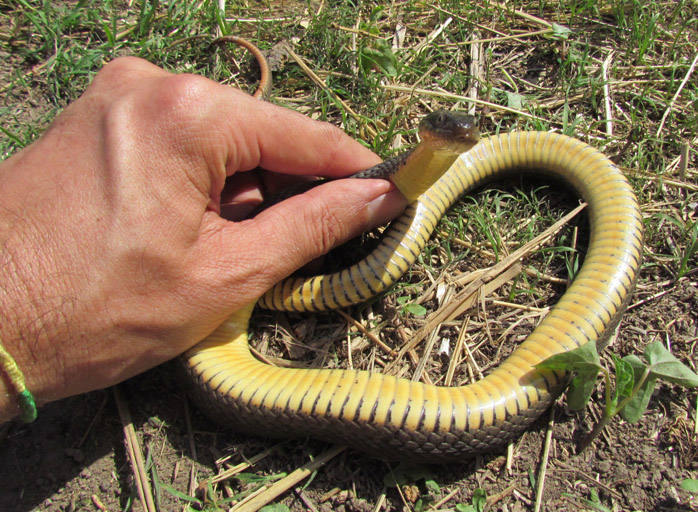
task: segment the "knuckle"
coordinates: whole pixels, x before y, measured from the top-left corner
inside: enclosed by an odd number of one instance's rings
[[[329,148],[329,153],[327,159],[328,165],[333,165],[337,160],[337,155],[342,139],[347,136],[341,129],[327,122],[323,122],[324,126],[324,136],[326,140],[325,148]]]
[[[123,90],[128,90],[132,83],[138,83],[142,78],[143,74],[161,73],[166,74],[167,72],[148,62],[140,58],[131,56],[119,57],[107,63],[97,74],[90,87],[104,87],[116,90],[116,93]]]
[[[325,254],[346,238],[347,234],[347,229],[334,208],[328,204],[322,204],[312,213],[312,217],[304,219],[311,231],[313,241],[316,245],[315,247],[317,251],[316,255]]]
[[[186,74],[166,76],[155,98],[157,110],[163,114],[169,121],[179,125],[193,124],[202,118],[202,112],[213,110],[211,88],[213,84],[205,78]]]
[[[137,57],[127,56],[119,57],[105,64],[97,75],[97,78],[113,78],[113,75],[120,75],[135,67],[139,67],[143,61]]]

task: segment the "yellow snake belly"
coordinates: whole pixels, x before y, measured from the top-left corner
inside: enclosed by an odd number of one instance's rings
[[[257,301],[260,307],[282,310],[311,311],[332,309],[361,302],[391,286],[415,260],[445,212],[462,193],[496,178],[521,172],[543,173],[567,182],[589,204],[590,241],[585,260],[571,286],[543,321],[503,363],[483,379],[461,387],[439,387],[365,371],[277,368],[259,361],[250,352],[246,335],[253,304],[234,314],[212,334],[185,354],[184,363],[195,402],[215,419],[242,431],[273,437],[308,436],[351,446],[376,457],[433,462],[460,461],[513,439],[545,410],[564,385],[565,375],[535,369],[535,365],[553,355],[593,341],[603,346],[615,329],[631,297],[642,256],[642,216],[633,190],[620,170],[602,154],[579,140],[548,132],[519,132],[487,137],[457,159],[448,172],[391,224],[379,246],[362,261],[337,273],[309,278],[290,278],[277,284]]]

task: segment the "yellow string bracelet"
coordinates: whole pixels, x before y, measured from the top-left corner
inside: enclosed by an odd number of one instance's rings
[[[4,347],[0,338],[0,366],[8,377],[10,383],[17,395],[21,412],[20,415],[21,420],[27,423],[34,421],[37,416],[37,410],[35,400],[32,394],[26,387],[24,376],[13,358]]]

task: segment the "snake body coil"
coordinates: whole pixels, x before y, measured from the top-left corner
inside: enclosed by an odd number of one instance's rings
[[[622,173],[602,154],[578,140],[547,132],[521,132],[489,137],[458,158],[447,172],[389,227],[380,246],[361,262],[336,274],[280,282],[258,301],[262,307],[300,311],[332,309],[363,301],[391,285],[414,262],[442,215],[462,193],[493,179],[523,171],[545,173],[568,182],[589,205],[590,242],[585,260],[574,282],[550,313],[511,356],[483,380],[461,387],[438,387],[362,371],[276,368],[261,362],[250,354],[247,339],[247,324],[253,304],[234,314],[210,336],[184,355],[196,402],[216,418],[246,432],[274,436],[309,436],[349,445],[375,456],[427,461],[459,460],[510,440],[528,426],[552,401],[564,383],[564,375],[534,369],[534,365],[553,355],[592,341],[603,345],[617,325],[632,293],[642,253],[642,218],[635,195]]]

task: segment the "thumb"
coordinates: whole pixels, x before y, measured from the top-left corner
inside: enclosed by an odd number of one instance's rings
[[[385,223],[401,213],[405,206],[405,199],[390,182],[382,180],[357,180],[349,179],[330,182],[288,199],[269,208],[252,219],[236,223],[218,220],[225,223],[220,228],[218,240],[222,246],[220,251],[204,251],[210,256],[214,256],[217,260],[211,267],[221,269],[219,299],[227,296],[231,307],[236,308],[256,299],[273,285],[305,264],[364,231]]]

